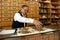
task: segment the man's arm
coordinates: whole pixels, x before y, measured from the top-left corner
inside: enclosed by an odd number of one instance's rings
[[[14,17],[14,20],[20,22],[27,23],[31,23],[35,25],[37,29],[38,29],[42,28],[42,23],[40,21],[29,18],[23,17],[19,15],[21,14],[17,13],[16,13]]]
[[[18,13],[17,12],[14,16],[14,21],[16,21],[26,23],[33,23],[34,21],[34,19],[23,17]]]

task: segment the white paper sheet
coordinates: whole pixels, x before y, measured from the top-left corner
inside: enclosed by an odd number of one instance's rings
[[[0,33],[0,35],[12,34],[16,31],[14,30],[2,30]]]

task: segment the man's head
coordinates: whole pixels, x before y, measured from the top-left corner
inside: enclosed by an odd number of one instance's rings
[[[28,12],[29,8],[27,5],[22,5],[21,10],[21,11],[24,15]]]

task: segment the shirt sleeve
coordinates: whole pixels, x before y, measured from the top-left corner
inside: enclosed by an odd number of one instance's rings
[[[34,19],[23,17],[18,13],[15,13],[14,17],[14,21],[22,22],[23,23],[33,23],[34,21]]]

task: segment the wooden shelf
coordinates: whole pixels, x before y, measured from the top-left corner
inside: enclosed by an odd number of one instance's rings
[[[41,3],[46,4],[50,4],[52,2],[42,1],[38,3]]]
[[[45,9],[49,9],[51,8],[45,7],[40,7],[39,8]]]
[[[56,20],[60,19],[58,18],[52,18],[50,19]]]
[[[45,14],[45,15],[50,13],[48,12],[49,13],[45,13],[41,12],[40,14]]]
[[[60,5],[60,3],[56,2],[51,2],[52,5],[58,5],[56,6]]]
[[[49,20],[51,18],[40,18],[40,20]]]
[[[55,11],[50,13],[53,15],[60,15],[60,13]]]
[[[54,25],[58,25],[56,24],[60,25],[58,23],[54,23],[54,20],[56,22],[60,22],[59,19],[60,21],[60,3],[57,1],[60,1],[60,0],[50,0],[51,3],[47,3],[49,2],[45,3],[44,1],[45,1],[47,0],[42,0],[43,2],[40,2],[40,8],[39,6],[40,12],[39,13],[40,17],[40,21],[44,21],[46,22],[49,21],[50,23],[50,25],[50,26]],[[47,17],[43,18],[43,16],[44,15]],[[44,24],[44,25],[49,26],[47,25],[45,24],[48,24],[49,24],[49,23],[48,23]],[[45,13],[44,11],[45,9]],[[42,11],[41,12],[41,10],[42,10]],[[47,12],[47,10],[48,10],[48,11]],[[47,15],[49,16],[46,16]],[[44,22],[43,22],[43,23],[44,23]]]
[[[60,1],[60,0],[51,0],[51,2],[56,2]]]
[[[52,8],[50,8],[55,10],[56,9],[58,10],[59,9],[60,11],[60,8]]]

